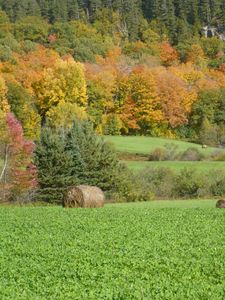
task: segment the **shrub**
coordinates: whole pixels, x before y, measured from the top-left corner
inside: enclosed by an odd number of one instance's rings
[[[191,147],[193,148],[189,148],[183,152],[180,156],[180,160],[185,161],[201,161],[204,157],[204,156],[197,148]]]
[[[178,146],[172,143],[165,144],[164,148],[157,148],[152,151],[149,156],[149,161],[167,161],[165,160],[171,161],[176,160],[178,157],[178,151],[177,153]]]
[[[210,194],[213,196],[219,196],[223,197],[225,194],[225,172],[221,170],[213,170],[208,174],[209,188]],[[215,175],[216,173],[216,177]]]
[[[197,171],[193,169],[189,169],[185,168],[177,175],[175,176],[174,183],[173,191],[175,196],[180,197],[191,198],[198,197],[199,193],[199,191],[205,187],[205,176],[202,174],[197,173]]]
[[[139,189],[141,194],[143,195],[147,195],[148,199],[149,200],[153,198],[154,195],[154,197],[163,198],[168,198],[172,197],[174,174],[171,169],[167,168],[152,168],[154,169],[147,167],[149,168],[146,168],[138,174],[137,179],[137,183],[140,187]]]
[[[157,148],[153,150],[150,154],[148,160],[151,161],[161,161],[165,160],[166,155],[165,150],[164,148]]]
[[[145,201],[157,198],[169,199],[172,198],[185,198],[208,197],[219,196],[221,197],[225,195],[225,172],[221,170],[214,170],[206,174],[197,171],[192,169],[182,169],[179,173],[175,174],[171,169],[167,168],[155,168],[153,169],[148,167],[143,170],[138,174],[134,180],[134,190],[138,193],[137,197],[138,201],[142,200]]]
[[[172,161],[177,159],[178,155],[178,146],[172,143],[168,143],[166,144],[165,145],[165,152],[166,150],[165,160],[167,160]]]
[[[225,151],[223,150],[218,150],[214,151],[210,156],[210,159],[214,161],[225,161]]]

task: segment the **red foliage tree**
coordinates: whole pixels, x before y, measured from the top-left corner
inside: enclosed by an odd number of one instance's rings
[[[10,191],[12,197],[17,199],[36,186],[37,182],[36,178],[37,172],[36,167],[33,165],[32,160],[33,153],[35,149],[35,144],[32,142],[25,139],[23,135],[23,130],[21,125],[12,113],[8,113],[6,116],[6,122],[8,129],[8,138],[9,136],[8,145],[9,164],[8,169],[8,179],[10,186]]]

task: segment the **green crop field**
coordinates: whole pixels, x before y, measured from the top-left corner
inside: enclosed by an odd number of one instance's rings
[[[111,204],[100,210],[76,209],[66,210],[59,207],[0,207],[0,299],[14,299],[83,299],[87,300],[96,299],[121,299],[125,300],[154,299],[195,299],[224,300],[225,294],[225,210],[214,209],[215,201],[164,201],[144,203],[120,204]]]
[[[194,169],[200,172],[208,172],[214,170],[221,170],[225,171],[225,162],[202,161],[192,162],[194,161],[192,161],[124,161],[124,162],[128,167],[134,171],[139,171],[147,167],[155,168],[162,167],[169,168],[176,172],[181,170],[185,168],[189,168]]]
[[[218,150],[217,148],[209,147],[205,149],[202,149],[202,146],[197,144],[186,142],[175,140],[160,138],[149,137],[143,136],[106,136],[105,138],[114,145],[117,151],[122,152],[132,153],[145,154],[150,154],[150,152],[159,147],[160,147],[164,148],[166,144],[171,144],[171,143],[177,146],[177,150],[182,152],[191,147],[193,147],[199,149],[202,153],[209,154],[216,150]]]

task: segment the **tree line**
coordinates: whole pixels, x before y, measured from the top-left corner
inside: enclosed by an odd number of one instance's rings
[[[60,21],[82,20],[86,22],[92,23],[99,19],[102,9],[108,8],[110,17],[113,18],[114,13],[118,13],[121,19],[121,29],[132,39],[136,39],[140,38],[141,31],[146,20],[157,22],[161,29],[168,32],[173,42],[178,42],[179,39],[188,32],[194,31],[197,33],[203,25],[214,25],[222,28],[225,24],[225,6],[223,0],[189,0],[185,1],[179,0],[118,0],[90,0],[86,1],[78,0],[17,0],[0,0],[0,8],[5,11],[10,18],[10,20],[14,22],[27,16],[36,16],[41,17],[51,23]]]
[[[1,126],[0,145],[0,164],[4,164],[0,175],[1,183],[7,184],[5,172],[10,150],[12,154],[11,166],[8,174],[12,181],[11,189],[35,184],[36,173],[32,157],[35,143],[39,145],[47,125],[52,131],[52,136],[56,133],[64,144],[59,147],[67,152],[69,134],[74,126],[74,119],[92,124],[94,132],[100,135],[146,135],[185,139],[209,145],[225,146],[225,118],[224,114],[225,96],[225,44],[217,35],[210,38],[200,35],[203,19],[192,24],[185,9],[183,18],[178,17],[184,3],[164,1],[160,4],[156,1],[154,7],[161,10],[153,17],[147,14],[154,11],[152,6],[147,9],[147,2],[131,1],[108,1],[106,6],[102,1],[78,3],[80,17],[50,18],[50,12],[56,17],[52,4],[57,5],[58,1],[0,1],[1,6],[4,11],[0,11],[0,122]],[[214,19],[217,28],[224,25],[219,12]],[[185,24],[185,27],[172,29],[169,24]],[[165,21],[169,13],[175,14],[175,19],[169,17],[170,22]],[[76,1],[62,1],[64,3],[74,5]],[[24,184],[17,181],[19,172]],[[80,183],[84,178],[78,174],[77,179]],[[218,2],[218,12],[224,6]],[[212,11],[207,3],[207,12]],[[33,8],[40,12],[34,14]],[[167,14],[161,12],[166,8]],[[135,10],[129,6],[134,4]],[[64,12],[61,6],[60,13]],[[18,142],[18,147],[13,143]],[[203,13],[199,13],[200,19]]]

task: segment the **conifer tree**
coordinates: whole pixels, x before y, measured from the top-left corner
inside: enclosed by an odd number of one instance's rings
[[[40,186],[40,190],[39,194],[42,200],[61,203],[65,189],[70,186],[81,184],[93,185],[101,188],[105,191],[116,192],[126,189],[125,178],[123,168],[120,164],[115,152],[105,141],[96,135],[90,122],[86,121],[82,122],[75,120],[71,131],[65,132],[64,130],[56,131],[48,127],[43,129],[40,140],[37,145],[35,156],[35,161],[38,171],[38,181]]]
[[[42,129],[40,140],[37,144],[37,147],[35,153],[35,163],[37,167],[38,171],[38,181],[40,189],[38,195],[39,199],[43,199],[44,201],[55,202],[61,202],[62,200],[64,188],[71,185],[71,165],[72,161],[69,152],[65,151],[66,141],[65,133],[61,130],[55,131],[48,127]]]
[[[68,0],[67,6],[68,14],[68,19],[71,20],[79,19],[80,15],[80,11],[79,6],[77,0]]]

